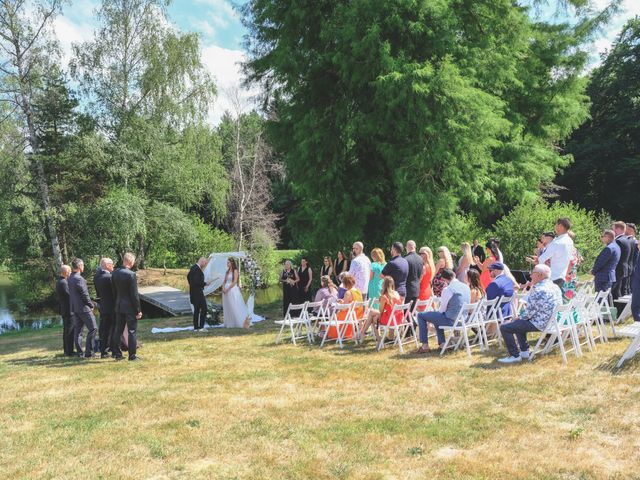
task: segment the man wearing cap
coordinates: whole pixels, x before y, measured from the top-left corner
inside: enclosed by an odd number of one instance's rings
[[[626,289],[626,294],[630,294],[632,291],[632,279],[639,253],[638,248],[638,241],[636,237],[636,225],[633,223],[626,223],[626,234],[630,244],[631,248],[630,252],[629,265],[629,275],[627,284],[625,285]]]
[[[514,285],[512,280],[506,275],[504,273],[505,268],[503,263],[495,262],[488,266],[492,282],[486,287],[486,292],[487,300],[492,300],[501,297],[511,297],[514,293]],[[501,308],[503,317],[506,318],[512,315],[510,302],[501,303]]]

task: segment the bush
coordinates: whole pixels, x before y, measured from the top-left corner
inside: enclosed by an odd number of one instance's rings
[[[589,272],[597,255],[603,247],[600,241],[601,228],[599,224],[604,215],[587,211],[571,203],[563,203],[557,202],[550,204],[542,200],[523,203],[515,207],[510,213],[499,220],[494,227],[494,235],[501,240],[501,249],[505,257],[505,261],[512,269],[528,269],[525,257],[531,254],[541,233],[553,230],[556,220],[561,217],[568,217],[572,223],[572,230],[576,233],[575,246],[584,259],[579,268],[580,274]]]

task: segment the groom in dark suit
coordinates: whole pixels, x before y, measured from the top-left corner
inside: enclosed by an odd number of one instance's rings
[[[202,256],[191,268],[187,276],[189,286],[190,302],[193,308],[193,319],[194,331],[199,331],[204,328],[207,312],[207,305],[205,296],[203,292],[205,285],[205,280],[203,271],[209,261]]]
[[[101,358],[108,358],[107,350],[109,349],[113,352],[112,342],[113,332],[115,328],[115,302],[111,277],[113,270],[113,263],[112,259],[106,257],[101,259],[99,267],[95,275],[93,280],[98,299],[97,298],[100,314],[99,337],[100,338]]]
[[[620,248],[614,240],[614,232],[610,230],[605,230],[602,235],[601,239],[605,246],[596,259],[591,272],[594,276],[594,284],[596,292],[605,291],[611,288],[616,280],[616,267],[620,258]]]
[[[613,229],[615,236],[615,240],[620,248],[621,255],[616,268],[616,280],[612,289],[613,299],[616,300],[625,294],[624,290],[624,285],[628,283],[629,269],[629,261],[631,254],[631,245],[629,240],[625,234],[626,232],[626,222],[618,221],[613,224]]]
[[[93,312],[95,306],[91,299],[89,294],[86,280],[81,275],[84,270],[84,263],[82,259],[77,258],[72,261],[72,268],[73,272],[68,280],[70,305],[70,310],[74,325],[74,337],[76,350],[81,357],[83,353],[81,345],[83,326],[88,330],[85,347],[84,357],[89,358],[95,356],[93,352],[95,336],[97,330],[96,326],[96,322]]]
[[[137,328],[137,322],[142,316],[140,301],[138,291],[136,274],[131,269],[135,262],[135,256],[131,253],[126,253],[123,258],[123,267],[115,271],[112,275],[112,281],[115,297],[116,328],[115,328],[112,339],[112,348],[113,355],[116,360],[122,360],[123,356],[120,347],[120,339],[126,326],[128,330],[128,355],[130,361],[135,361],[140,358],[136,356],[137,346],[137,340],[136,336]]]

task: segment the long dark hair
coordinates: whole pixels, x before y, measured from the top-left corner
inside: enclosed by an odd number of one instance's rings
[[[230,264],[230,266],[228,270],[226,271],[230,271],[233,272],[237,270],[237,266],[236,262],[234,258],[228,258],[227,260]]]
[[[486,245],[486,248],[490,250],[491,254],[494,256],[497,261],[500,257],[498,250],[498,246],[495,240],[489,240]]]
[[[471,289],[476,289],[482,292],[483,297],[485,295],[485,291],[481,283],[480,279],[480,275],[478,271],[474,269],[469,269],[467,272],[467,277],[469,285]]]

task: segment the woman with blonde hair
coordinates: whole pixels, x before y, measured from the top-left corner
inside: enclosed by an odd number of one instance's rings
[[[440,297],[444,289],[448,284],[442,280],[441,273],[445,269],[453,270],[453,261],[449,249],[445,246],[441,246],[438,250],[439,259],[435,266],[436,270],[432,284],[433,295]]]
[[[368,299],[376,299],[380,296],[383,280],[381,276],[381,272],[386,264],[385,255],[382,249],[376,247],[371,252],[371,257],[372,259],[370,277],[368,288]]]
[[[396,312],[395,318],[391,319],[391,314],[394,306],[402,303],[402,299],[395,289],[395,283],[392,277],[386,275],[383,280],[382,287],[379,299],[379,309],[370,309],[369,313],[362,326],[359,340],[362,341],[369,327],[373,325],[373,331],[377,342],[381,341],[378,330],[381,325],[395,324],[402,322],[402,312]]]
[[[471,245],[467,242],[462,242],[461,247],[462,255],[459,261],[458,266],[456,270],[456,276],[458,280],[464,283],[467,277],[467,272],[471,267],[476,268],[475,261],[472,254]]]
[[[353,302],[363,302],[363,296],[359,289],[355,285],[355,277],[347,272],[343,272],[342,277],[342,284],[346,290],[343,298],[338,300],[336,303],[345,304],[349,304]],[[336,339],[338,335],[337,327],[329,327],[328,338]],[[344,334],[344,338],[351,338],[353,335],[353,329],[350,325],[348,325]],[[337,320],[342,321],[346,320],[347,311],[342,311],[337,313]],[[357,318],[360,318],[363,314],[363,308],[359,307],[356,311]]]
[[[419,254],[423,261],[423,273],[420,286],[419,300],[428,300],[433,294],[431,283],[434,277],[435,271],[435,267],[432,250],[427,246],[420,247]]]

